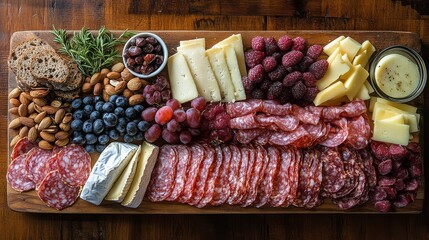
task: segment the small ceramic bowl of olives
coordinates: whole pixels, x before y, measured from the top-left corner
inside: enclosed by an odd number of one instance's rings
[[[128,40],[125,45],[123,49],[122,56],[124,64],[132,74],[138,77],[143,78],[149,78],[153,77],[157,75],[163,70],[166,65],[168,56],[168,50],[165,43],[160,37],[155,34],[147,32],[137,34]]]

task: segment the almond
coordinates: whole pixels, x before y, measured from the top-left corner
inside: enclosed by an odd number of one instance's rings
[[[120,73],[121,72],[123,71],[125,67],[123,63],[121,62],[119,62],[112,66],[111,71]]]
[[[23,125],[22,124],[19,119],[20,118],[16,118],[12,120],[9,124],[8,128],[10,129],[14,129],[19,127]]]
[[[61,140],[65,139],[69,137],[69,133],[66,131],[59,131],[55,134],[55,138],[59,140]]]
[[[93,86],[99,82],[101,78],[101,73],[94,73],[91,78],[90,81],[90,86]]]
[[[107,90],[103,90],[102,95],[104,101],[107,102],[109,101],[110,95],[105,91]]]
[[[58,123],[59,125],[60,121],[61,123],[65,115],[65,110],[63,109],[59,109],[55,114],[54,121],[57,125]]]
[[[134,78],[128,81],[127,86],[127,88],[131,90],[132,91],[136,91],[140,90],[141,86],[142,88],[142,83],[139,78],[135,77],[137,78]]]
[[[106,85],[105,87],[105,91],[109,96],[114,95],[116,94],[115,87],[114,87],[111,85]]]
[[[33,99],[33,97],[27,92],[22,92],[20,96],[21,98],[21,96],[25,98],[29,101],[32,101]]]
[[[115,87],[121,82],[118,80],[111,80],[110,79],[109,84]]]
[[[32,102],[27,106],[27,114],[31,114],[35,112],[35,104],[36,103]]]
[[[58,110],[58,108],[50,106],[44,106],[43,105],[42,110],[47,112],[47,114],[52,115],[54,115]]]
[[[19,132],[19,136],[22,138],[26,137],[27,136],[29,131],[29,127],[25,126],[21,128]]]
[[[93,93],[96,97],[97,96],[101,95],[102,91],[102,85],[101,83],[97,83],[97,85],[96,83],[93,89]]]
[[[125,89],[122,94],[122,95],[128,99],[132,96],[133,96],[133,94],[131,90],[127,89]]]
[[[18,99],[14,98],[13,98],[9,100],[10,104],[14,107],[19,107],[19,106],[21,103]]]
[[[33,127],[29,129],[28,135],[28,139],[30,142],[34,142],[36,141],[38,136],[38,132],[36,128],[34,127]]]
[[[100,73],[101,77],[100,75],[101,79],[107,78],[106,77],[106,76],[110,71],[110,70],[106,68],[102,68],[104,69],[101,69]]]
[[[128,84],[124,81],[120,81],[115,87],[115,92],[118,93],[118,94],[123,92],[127,85]]]
[[[11,140],[10,145],[10,147],[14,147],[16,144],[21,138],[19,135],[17,135]]]
[[[53,100],[50,104],[50,106],[58,108],[62,106],[62,102],[58,100]]]
[[[66,113],[62,121],[62,123],[69,123],[72,119],[72,113]]]
[[[53,147],[50,143],[44,140],[41,140],[38,144],[39,147],[45,150],[51,150]]]
[[[41,98],[46,97],[49,93],[49,89],[44,89],[40,88],[42,89],[34,89],[30,91],[30,96],[34,98]]]
[[[39,113],[35,112],[31,114],[27,117],[34,119],[35,119],[35,118],[38,114]]]
[[[106,76],[107,78],[112,79],[117,79],[122,75],[118,72],[109,72]]]
[[[42,130],[42,132],[46,132],[49,133],[54,134],[58,132],[58,127],[54,125],[49,126],[51,127]]]
[[[103,85],[105,86],[109,84],[110,80],[110,79],[106,77],[106,78],[103,79]]]
[[[90,83],[84,83],[82,86],[82,91],[83,93],[87,93],[91,91],[91,87]]]
[[[52,121],[50,117],[44,117],[42,121],[39,123],[38,130],[40,131],[44,129],[49,127],[52,123]]]
[[[41,133],[40,131],[40,134],[41,138],[48,142],[54,142],[56,139],[54,135],[50,133],[42,131]]]
[[[144,96],[141,94],[136,94],[134,95],[129,98],[129,104],[132,106],[142,103],[144,100]]]
[[[11,108],[7,111],[11,114],[15,115],[19,115],[18,111],[18,107],[13,107]]]
[[[44,111],[42,112],[41,112],[38,114],[37,115],[34,119],[34,120],[38,125],[46,116],[46,112]]]
[[[27,105],[23,104],[21,104],[18,108],[18,112],[19,116],[24,117],[26,117],[28,113]]]
[[[61,139],[60,141],[60,139],[55,141],[55,145],[56,145],[60,147],[62,147],[68,144],[69,140],[69,138],[64,138],[66,139]]]
[[[37,105],[41,107],[45,106],[46,104],[47,106],[47,102],[46,99],[42,98],[33,98],[33,102]]]
[[[16,98],[18,98],[22,92],[19,88],[15,88],[11,91],[10,92],[8,96],[9,99]]]
[[[85,78],[84,83],[90,83],[90,79],[91,79],[89,76]]]
[[[134,75],[126,68],[121,72],[121,77],[124,81],[128,81],[132,79],[133,77],[134,79]]]
[[[70,130],[70,124],[68,123],[60,123],[59,127],[62,131],[66,131],[66,132]]]
[[[26,126],[31,127],[35,126],[36,123],[35,123],[34,119],[27,117],[18,117],[18,118],[21,123],[21,124]]]

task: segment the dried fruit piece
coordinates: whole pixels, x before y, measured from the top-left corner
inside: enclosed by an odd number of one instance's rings
[[[297,100],[299,100],[303,98],[305,94],[307,89],[305,85],[301,82],[303,81],[299,81],[291,88],[293,97]]]
[[[282,61],[282,65],[286,68],[292,67],[293,66],[297,64],[302,60],[303,56],[304,56],[302,52],[294,50],[289,52],[284,55],[283,56]]]
[[[302,74],[302,73],[298,71],[294,71],[294,72],[288,74],[283,80],[283,85],[286,87],[291,87],[295,85],[298,81],[302,80],[303,75]]]
[[[292,46],[293,41],[292,40],[289,36],[285,35],[279,38],[277,43],[280,50],[283,51],[289,51]]]
[[[329,64],[327,60],[321,59],[323,60],[319,60],[310,65],[310,66],[308,70],[313,74],[316,79],[321,79],[324,75],[326,72],[328,68]]]
[[[265,56],[265,53],[261,51],[254,50],[250,50],[245,52],[245,59],[246,65],[250,68],[252,68],[257,65],[262,63],[263,60]]]
[[[263,37],[261,36],[257,36],[253,38],[252,38],[251,42],[251,46],[254,50],[263,51],[265,50],[265,42]]]
[[[263,66],[265,71],[268,72],[270,72],[276,68],[277,64],[277,63],[274,57],[270,56],[269,56],[265,58],[264,59],[262,63]]]
[[[263,66],[260,64],[257,65],[249,70],[248,75],[249,80],[253,81],[257,83],[261,82],[263,80],[265,73]]]

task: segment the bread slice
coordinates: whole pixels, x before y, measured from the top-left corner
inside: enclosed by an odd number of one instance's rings
[[[46,52],[36,54],[32,56],[30,63],[31,74],[38,79],[47,79],[48,82],[53,83],[64,83],[67,79],[70,71],[65,60],[61,56],[55,52],[51,51],[44,51]]]
[[[33,55],[42,53],[48,51],[46,48],[38,46],[29,46],[31,47],[27,47],[25,51],[21,53],[19,58],[18,59],[17,69],[16,74],[18,81],[18,86],[21,85],[24,89],[25,90],[31,90],[31,88],[34,88],[39,86],[42,85],[41,82],[36,79],[31,73],[31,67],[30,65]]]
[[[79,97],[79,94],[81,89],[79,88],[77,88],[77,89],[69,91],[65,91],[55,90],[54,93],[57,97],[58,98],[65,101],[70,101],[74,99],[75,98]]]
[[[55,90],[68,91],[74,90],[79,88],[82,86],[84,78],[78,67],[76,63],[70,60],[66,60],[67,62],[68,67],[70,71],[69,75],[67,79],[64,83],[49,82],[47,83],[48,87],[49,87]]]
[[[36,37],[29,40],[23,42],[16,46],[11,52],[9,56],[8,63],[9,68],[11,69],[13,73],[17,74],[18,64],[18,59],[28,48],[33,47],[40,46],[44,46],[46,49],[54,51],[54,49],[45,41],[37,37]]]

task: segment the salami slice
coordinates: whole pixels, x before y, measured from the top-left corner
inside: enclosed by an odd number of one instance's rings
[[[361,149],[365,148],[368,144],[371,136],[371,131],[370,126],[367,120],[361,114],[361,116],[353,118],[348,120],[347,126],[348,130],[348,135],[346,140],[345,143],[346,144],[356,149]]]
[[[91,169],[91,159],[90,155],[86,152],[84,148],[78,145],[72,144],[63,148],[58,154],[58,160],[59,158],[58,166],[59,172],[64,182],[72,186],[80,186],[84,185],[89,176]]]
[[[368,187],[372,189],[373,188],[377,185],[377,174],[373,164],[373,159],[371,154],[365,149],[363,149],[359,151],[359,153],[363,163],[363,169],[365,173],[367,179],[368,185]]]
[[[280,152],[277,148],[273,147],[268,147],[267,151],[269,159],[269,162],[265,172],[264,173],[263,181],[260,182],[258,189],[258,193],[256,201],[254,203],[255,206],[259,208],[265,205],[268,201],[269,200],[273,190],[274,179],[277,175],[280,163]]]
[[[295,117],[290,115],[280,116],[267,116],[266,114],[260,113],[255,116],[256,121],[257,121],[259,126],[275,130],[275,129],[279,129],[283,131],[287,131],[287,132],[295,130],[299,125],[299,120]]]
[[[264,100],[262,103],[262,107],[261,111],[269,115],[282,116],[284,116],[290,114],[292,111],[292,105],[289,103],[287,103],[282,105],[273,100]]]
[[[231,116],[229,117],[233,118],[246,115],[251,113],[255,113],[261,111],[262,109],[262,102],[264,101],[257,99],[252,99],[250,100],[244,101],[226,104],[226,112]]]
[[[27,137],[23,137],[25,138],[20,139],[15,145],[13,149],[10,158],[12,162],[15,158],[16,158],[21,155],[24,155],[30,151],[35,145],[31,142],[29,141]]]
[[[289,168],[291,167],[291,158],[292,160],[291,153],[287,147],[285,147],[280,149],[281,155],[281,159],[279,168],[278,173],[273,180],[273,188],[272,193],[269,200],[269,204],[273,207],[278,207],[282,205],[286,200],[290,192],[289,172]]]
[[[340,107],[342,109],[341,116],[342,117],[346,117],[350,118],[357,117],[361,115],[366,113],[367,111],[366,105],[365,105],[364,101],[360,99],[357,99]]]
[[[320,145],[328,147],[334,147],[338,146],[344,142],[347,138],[348,134],[347,124],[347,120],[345,118],[341,118],[341,119],[331,122],[331,128],[326,140],[322,142],[319,143]]]
[[[220,146],[215,147],[215,156],[212,169],[209,173],[208,179],[206,184],[203,198],[201,200],[196,206],[200,208],[205,207],[213,198],[215,189],[215,185],[218,180],[219,176],[220,167],[222,166],[223,162],[223,155],[222,150]]]
[[[338,191],[332,194],[333,199],[334,198],[339,198],[343,197],[347,195],[355,189],[358,183],[359,174],[360,173],[356,171],[356,166],[357,157],[355,153],[348,148],[347,147],[343,147],[342,149],[341,147],[341,154],[344,164],[344,168],[347,174],[344,186]]]
[[[249,152],[249,157],[248,166],[246,171],[246,175],[244,181],[243,193],[240,198],[241,199],[237,199],[237,204],[243,204],[246,200],[249,193],[250,184],[253,172],[256,164],[257,150],[255,147],[250,147],[248,148]]]
[[[62,147],[54,147],[53,151],[52,149],[51,158],[46,162],[45,166],[46,170],[46,174],[52,171],[54,171],[58,170],[58,153],[61,151]]]
[[[44,150],[40,148],[36,147],[35,147],[27,154],[25,162],[25,166],[28,177],[29,178],[36,184],[36,188],[42,181],[48,173],[47,170],[46,166],[47,162],[51,159],[52,155],[52,152],[48,150]]]
[[[249,184],[248,191],[245,201],[244,201],[241,206],[243,207],[251,206],[256,199],[258,191],[258,186],[262,179],[264,173],[269,161],[268,159],[267,152],[262,146],[257,146],[256,149],[257,150],[254,169],[253,170]]]
[[[189,148],[184,145],[177,145],[176,149],[178,156],[178,160],[176,174],[174,182],[174,186],[172,191],[170,195],[165,199],[168,201],[174,201],[181,195],[185,185],[186,179],[186,175],[191,159],[191,151]]]
[[[191,199],[195,185],[200,169],[201,164],[203,160],[205,157],[205,151],[202,145],[196,144],[191,146],[191,161],[187,173],[186,181],[182,194],[178,199],[179,202],[186,203]]]
[[[259,136],[267,133],[267,130],[265,129],[251,129],[247,130],[239,130],[236,132],[235,139],[239,142],[244,144],[248,144],[249,143]]]
[[[295,105],[293,105],[292,110],[293,110],[292,114],[296,117],[303,123],[316,125],[319,121],[320,120],[320,116],[313,113],[299,106]]]
[[[35,183],[28,177],[27,172],[25,166],[25,155],[22,154],[17,156],[10,164],[7,171],[7,176],[6,176],[8,184],[15,190],[21,192],[27,191],[35,188]]]
[[[213,164],[215,156],[215,152],[213,148],[207,145],[203,145],[206,155],[205,153],[205,157],[203,160],[195,185],[192,198],[188,201],[188,204],[192,205],[196,205],[200,202],[203,197],[205,193],[205,189],[209,174],[212,170],[213,168]]]
[[[233,151],[233,162],[235,162],[234,160],[234,156],[240,158],[238,159],[237,160],[237,166],[238,170],[236,171],[237,173],[235,177],[234,183],[232,184],[233,188],[231,188],[231,193],[232,193],[228,199],[228,204],[233,205],[238,203],[243,195],[245,191],[244,186],[245,188],[245,185],[247,170],[249,166],[249,158],[250,152],[248,148],[246,147],[237,148],[239,149],[239,151],[235,156]]]
[[[61,210],[74,204],[78,197],[81,190],[81,186],[71,186],[63,182],[61,174],[57,171],[51,171],[45,178],[40,185],[37,193],[40,199],[44,202],[50,207],[52,207],[58,210]]]
[[[264,132],[260,134],[260,135],[255,138],[253,142],[258,145],[266,145],[268,144],[272,134],[272,131],[264,131]]]
[[[255,115],[253,114],[248,114],[243,116],[232,118],[230,120],[230,125],[231,129],[249,129],[258,128],[259,126],[259,125],[255,119]]]
[[[319,198],[321,187],[323,174],[322,173],[322,165],[323,165],[320,159],[320,155],[321,155],[320,151],[318,149],[314,149],[313,154],[313,158],[311,170],[312,173],[310,181],[308,186],[311,190],[308,195],[306,200],[308,199],[307,204],[306,202],[305,207],[310,209],[315,207],[320,204],[321,204],[321,199]]]
[[[228,174],[230,169],[230,165],[232,158],[232,154],[230,149],[228,145],[221,145],[222,152],[223,156],[223,161],[219,171],[220,171],[219,176],[216,182],[213,197],[210,203],[211,205],[216,206],[220,205],[226,202],[229,197],[230,193],[229,182],[228,183],[229,176]]]
[[[303,152],[303,159],[301,168],[299,173],[299,177],[297,193],[295,200],[293,203],[294,206],[299,207],[303,207],[309,202],[312,188],[311,187],[311,183],[313,180],[312,173],[313,175],[314,167],[313,161],[314,159],[313,154],[314,154],[312,149],[305,149]]]
[[[332,148],[327,148],[321,153],[322,169],[323,174],[322,183],[322,188],[326,195],[324,196],[330,196],[330,194],[338,191],[345,185],[346,174],[344,170],[344,165],[341,157],[338,151]]]
[[[273,133],[270,138],[269,143],[275,145],[288,145],[308,134],[308,132],[301,126],[298,127],[298,128],[291,132],[281,132],[281,131]]]

